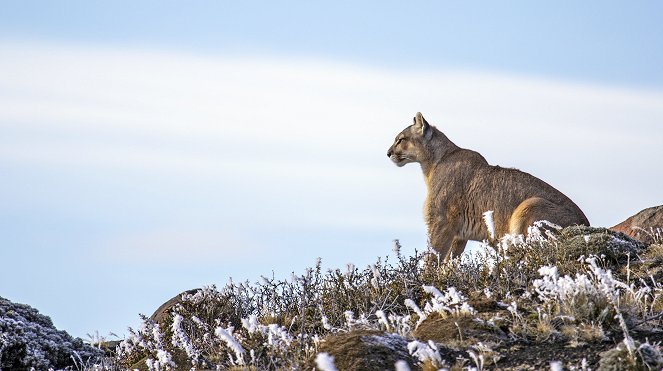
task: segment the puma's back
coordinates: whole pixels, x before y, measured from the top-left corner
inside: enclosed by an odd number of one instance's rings
[[[544,181],[528,173],[515,169],[488,165],[478,169],[469,188],[481,191],[473,193],[475,199],[471,201],[478,206],[493,206],[483,211],[493,210],[497,236],[509,233],[526,234],[527,228],[537,221],[545,220],[561,226],[580,225],[589,225],[587,218],[578,206],[564,194]]]
[[[413,124],[400,132],[388,152],[389,158],[399,166],[415,161],[421,165],[428,191],[424,209],[424,214],[428,227],[430,242],[433,247],[445,256],[452,252],[457,255],[462,252],[467,240],[482,240],[490,237],[481,217],[485,211],[493,211],[496,237],[509,233],[526,234],[529,226],[540,220],[545,220],[561,226],[580,224],[589,225],[588,220],[578,206],[561,192],[545,182],[527,173],[514,169],[508,169],[490,165],[479,153],[458,147],[440,131],[427,123],[421,114],[417,113]]]

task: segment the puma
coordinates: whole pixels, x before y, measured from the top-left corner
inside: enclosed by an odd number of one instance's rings
[[[397,135],[394,143],[387,152],[388,157],[399,167],[415,161],[421,165],[427,188],[427,195],[424,207],[424,216],[428,229],[429,244],[444,258],[461,255],[468,240],[484,240],[490,238],[488,228],[481,218],[484,212],[493,211],[494,231],[497,238],[507,234],[527,234],[528,229],[534,222],[544,220],[563,227],[574,225],[589,225],[588,219],[577,205],[565,195],[547,183],[525,172],[489,165],[485,158],[477,152],[458,147],[444,134],[425,120],[421,113],[417,113],[412,124]]]

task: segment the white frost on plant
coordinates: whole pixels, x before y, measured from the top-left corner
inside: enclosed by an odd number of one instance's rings
[[[162,335],[158,325],[152,328],[152,332],[151,332],[153,339],[154,343],[157,344],[158,347],[162,347]]]
[[[518,307],[516,302],[514,300],[507,308],[507,309],[512,315],[517,317],[518,315]]]
[[[494,221],[493,217],[494,211],[490,210],[483,213],[483,219],[486,225],[491,239],[495,239],[495,228]]]
[[[315,361],[316,362],[316,366],[322,371],[338,371],[335,365],[334,361],[334,357],[328,354],[328,353],[323,352],[318,354],[317,355]]]
[[[616,313],[615,317],[618,321],[624,333],[624,342],[631,356],[635,351],[635,346],[620,310],[620,291],[623,290],[631,296],[637,299],[647,295],[647,290],[634,290],[633,286],[629,286],[613,278],[611,271],[600,268],[597,262],[597,257],[594,256],[584,259],[587,274],[576,273],[575,278],[569,276],[559,277],[556,268],[548,266],[542,267],[539,272],[543,278],[533,281],[534,288],[540,299],[548,303],[552,303],[558,307],[560,313],[575,313],[582,308],[577,305],[582,302],[584,307],[593,306],[600,312],[605,313],[611,306]]]
[[[186,354],[195,361],[199,358],[199,353],[192,343],[189,337],[184,330],[182,326],[182,323],[184,319],[181,315],[175,314],[171,328],[173,333],[172,340],[172,345],[181,349],[185,350]]]
[[[585,259],[590,271],[598,282],[599,284],[599,289],[609,298],[611,302],[615,303],[619,296],[619,288],[628,289],[630,288],[623,283],[613,278],[612,274],[610,270],[605,270],[599,267],[596,261],[596,257],[590,257]]]
[[[382,310],[379,310],[375,313],[378,319],[378,323],[380,323],[384,325],[386,327],[387,331],[391,331],[391,329],[390,324],[385,314]]]
[[[540,299],[545,302],[556,301],[571,301],[578,295],[582,293],[594,293],[596,289],[590,280],[587,275],[578,273],[575,279],[567,275],[563,277],[558,276],[557,268],[553,266],[544,266],[539,269],[539,273],[543,278],[534,280],[533,284],[534,288]]]
[[[467,303],[467,298],[453,287],[450,287],[443,293],[431,286],[424,286],[425,291],[432,294],[434,296],[425,304],[424,311],[428,314],[435,312],[442,314],[449,314],[457,316],[468,315],[473,315],[477,312]]]
[[[585,259],[589,274],[576,273],[575,279],[569,276],[559,277],[557,268],[553,266],[544,266],[539,269],[539,274],[543,277],[533,282],[534,287],[541,300],[546,301],[572,301],[579,295],[586,295],[589,297],[602,297],[606,299],[611,303],[615,303],[619,296],[619,288],[629,288],[625,284],[614,279],[610,271],[602,269],[597,265],[595,256]]]
[[[259,333],[267,337],[267,342],[264,344],[271,347],[282,348],[289,347],[293,340],[292,337],[285,328],[276,324],[263,325],[259,323],[256,315],[251,315],[247,318],[242,319],[242,325],[250,334]]]
[[[413,310],[419,317],[416,325],[417,327],[427,318],[429,314],[436,312],[444,316],[449,315],[456,316],[473,315],[477,312],[467,302],[467,298],[457,291],[454,287],[450,287],[443,293],[433,286],[424,285],[423,290],[433,296],[425,305],[423,312],[416,303],[409,298],[404,301],[405,306]]]
[[[321,344],[322,340],[318,334],[316,333],[310,338],[312,339],[315,346],[315,349],[319,348],[320,344]]]
[[[428,293],[436,297],[442,296],[442,294],[437,288],[433,286],[423,285],[423,288],[424,292]]]
[[[381,277],[380,271],[376,265],[370,265],[370,268],[372,272],[372,277],[370,281],[372,286],[377,290],[380,288],[379,283],[379,281]]]
[[[538,271],[539,275],[544,276],[548,276],[553,277],[556,279],[558,276],[558,271],[556,266],[541,266]]]
[[[161,365],[175,367],[175,363],[172,361],[172,357],[170,353],[162,349],[161,349],[157,351],[157,360]]]
[[[402,336],[405,336],[411,332],[411,318],[409,315],[403,316],[392,314],[387,315],[381,310],[377,310],[375,314],[378,320],[377,322],[385,327],[386,331],[396,333]],[[418,307],[414,306],[418,309]]]
[[[349,328],[351,324],[354,323],[354,312],[349,310],[348,310],[344,312],[344,315],[345,317]]]
[[[419,318],[417,323],[416,326],[418,326],[427,318],[427,314],[425,314],[413,300],[408,298],[404,302],[405,306],[410,308],[411,309],[417,314]]]
[[[236,340],[232,334],[233,330],[232,326],[227,329],[221,327],[217,327],[215,331],[215,335],[226,343],[226,344],[235,354],[236,359],[235,362],[239,365],[245,365],[244,358],[245,352],[243,348],[240,343]]]
[[[324,329],[330,331],[333,329],[331,325],[329,324],[328,317],[324,315],[322,315],[321,318],[322,324]]]
[[[293,340],[291,336],[285,328],[276,324],[267,324],[268,336],[268,343],[270,346],[277,347],[283,346],[284,347],[289,347]]]
[[[555,236],[550,230],[552,229],[561,231],[562,227],[556,224],[550,222],[546,220],[538,220],[540,221],[535,221],[532,225],[528,227],[526,242],[529,243],[536,242],[540,242],[548,240],[556,240]]]
[[[480,353],[478,354],[473,351],[474,350],[468,349],[467,352],[469,356],[470,356],[477,367],[475,368],[478,370],[483,370],[484,368],[484,361],[485,363],[484,355]]]
[[[411,316],[409,315],[401,316],[393,314],[390,314],[388,318],[391,325],[392,330],[401,335],[406,336],[411,333],[412,328],[411,327]]]
[[[351,329],[357,326],[361,326],[359,327],[365,326],[370,327],[370,322],[364,313],[360,314],[359,318],[355,319],[354,316],[354,312],[349,310],[348,310],[344,312],[345,319],[346,317],[346,322],[348,329]]]
[[[167,370],[172,369],[176,367],[175,363],[172,361],[172,357],[170,353],[160,348],[157,352],[157,359],[155,360],[148,358],[145,362],[147,366],[149,371],[156,371]]]
[[[400,360],[395,363],[395,371],[411,371],[411,370],[407,362],[403,360]]]
[[[438,348],[433,341],[428,340],[428,343],[423,343],[416,340],[408,343],[407,347],[410,354],[421,362],[431,361],[434,365],[441,365],[442,361],[440,353]]]
[[[405,306],[410,308],[421,317],[425,316],[425,315],[421,310],[417,304],[411,299],[406,299],[404,302]]]
[[[247,318],[245,318],[241,319],[242,325],[249,333],[250,334],[252,334],[258,330],[259,323],[256,315],[251,315]]]
[[[550,370],[553,371],[563,371],[563,366],[561,362],[559,361],[554,361],[550,363]]]

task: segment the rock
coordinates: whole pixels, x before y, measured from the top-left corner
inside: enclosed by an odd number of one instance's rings
[[[14,303],[0,296],[0,370],[49,369],[77,368],[85,364],[92,364],[103,356],[103,351],[86,344],[80,338],[74,338],[64,331],[57,330],[49,317],[41,314],[35,309],[27,305]],[[72,357],[76,357],[77,366]]]
[[[663,205],[645,209],[634,215],[622,222],[610,228],[611,230],[623,233],[641,241],[647,245],[657,242],[655,237],[658,233],[659,242],[663,237]]]
[[[320,346],[320,352],[324,352],[333,356],[335,365],[338,370],[393,370],[397,361],[405,361],[410,368],[414,368],[415,361],[409,353],[407,348],[408,340],[400,335],[373,330],[355,330],[349,332],[329,335]]]
[[[574,260],[582,256],[586,257],[592,255],[603,256],[610,261],[617,263],[626,263],[628,256],[633,257],[644,250],[645,246],[641,242],[621,233],[604,228],[599,228],[583,226],[572,226],[563,229],[557,237],[557,242],[560,246],[560,251],[567,259]]]
[[[187,318],[194,316],[210,326],[214,325],[217,319],[218,319],[239,329],[242,325],[241,319],[249,315],[244,308],[237,308],[227,290],[217,290],[216,286],[212,285],[201,288],[188,290],[181,293],[168,300],[157,309],[152,315],[150,319],[160,325],[163,330],[167,329],[172,322],[174,312]]]
[[[435,312],[425,319],[417,328],[413,333],[414,337],[421,341],[426,341],[431,340],[439,344],[462,343],[475,344],[479,342],[495,344],[508,340],[506,336],[499,328],[491,327],[482,321],[469,317],[444,317]]]
[[[160,324],[164,323],[166,319],[170,314],[172,308],[183,301],[183,295],[192,295],[201,290],[199,289],[192,289],[183,292],[173,297],[160,306],[152,315],[150,319]]]

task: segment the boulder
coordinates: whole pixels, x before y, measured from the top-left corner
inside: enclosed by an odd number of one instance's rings
[[[602,256],[610,263],[621,265],[627,262],[629,256],[633,257],[644,250],[645,246],[638,240],[634,239],[627,235],[605,228],[601,228],[582,226],[573,226],[565,228],[559,232],[554,242],[559,245],[560,260],[570,260],[574,261],[582,256],[586,257],[591,255]]]
[[[611,230],[623,233],[641,241],[647,245],[663,240],[663,205],[645,209],[630,217],[624,221],[610,228]]]
[[[413,333],[414,337],[419,340],[425,342],[431,340],[439,344],[465,343],[470,344],[476,344],[480,342],[488,344],[496,344],[508,340],[504,332],[495,326],[490,326],[487,322],[467,316],[461,317],[446,317],[434,312],[425,319],[417,328]]]
[[[191,295],[195,294],[202,289],[192,289],[183,292],[173,297],[164,303],[151,315],[150,319],[156,322],[156,323],[163,324],[170,315],[172,310],[174,306],[182,302],[185,295]]]
[[[334,357],[335,366],[339,370],[393,370],[397,361],[405,361],[410,368],[414,367],[415,361],[407,350],[408,340],[400,335],[373,330],[354,330],[348,332],[329,335],[320,346],[320,352],[324,352]]]

